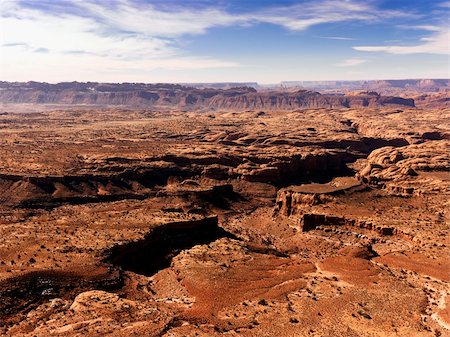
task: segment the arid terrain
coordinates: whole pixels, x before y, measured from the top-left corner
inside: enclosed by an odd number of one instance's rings
[[[186,87],[179,85],[107,85],[96,83],[45,84],[0,82],[0,336],[255,336],[259,337],[324,336],[450,336],[450,127],[448,88],[427,90],[382,87],[380,91],[325,93],[299,89],[288,91],[258,90],[248,87],[217,89]]]

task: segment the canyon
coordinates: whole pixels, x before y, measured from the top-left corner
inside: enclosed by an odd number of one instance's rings
[[[246,87],[206,88],[170,84],[16,83],[0,82],[0,334],[6,336],[333,336],[444,336],[450,334],[450,238],[449,234],[450,156],[450,109],[443,90],[421,81],[421,90],[395,87],[395,94],[367,91],[331,93],[303,89],[283,90]]]

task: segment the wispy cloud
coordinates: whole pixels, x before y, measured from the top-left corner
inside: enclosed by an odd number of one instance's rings
[[[442,29],[442,27],[434,25],[399,25],[396,27],[404,29],[409,29],[422,30],[435,32],[437,31],[441,31]]]
[[[374,1],[348,0],[308,0],[288,6],[275,5],[270,8],[237,14],[229,12],[222,7],[189,7],[189,1],[183,5],[169,7],[160,2],[156,5],[137,0],[117,0],[105,1],[83,0],[61,0],[57,1],[43,0],[0,0],[0,25],[3,31],[0,37],[0,66],[3,78],[17,78],[17,72],[21,73],[23,79],[35,76],[54,76],[54,80],[62,80],[67,77],[91,75],[90,79],[101,78],[102,74],[110,73],[112,78],[119,73],[133,73],[144,81],[149,71],[156,69],[202,69],[240,67],[237,61],[211,57],[207,55],[188,55],[183,48],[186,42],[186,37],[200,35],[215,27],[241,26],[246,27],[262,24],[270,24],[280,26],[291,31],[303,31],[315,25],[342,22],[357,22],[370,23],[384,21],[399,17],[413,17],[415,14],[377,8]],[[324,38],[339,40],[352,40],[346,37],[332,36]]]
[[[44,3],[38,8],[23,5],[16,1],[2,1],[0,5],[0,25],[4,31],[0,38],[0,64],[2,78],[17,78],[20,71],[23,79],[47,76],[58,81],[81,76],[85,79],[101,78],[106,73],[110,73],[112,78],[120,72],[124,74],[132,72],[138,73],[137,68],[142,74],[155,69],[200,69],[233,67],[240,66],[235,62],[217,59],[206,56],[189,56],[184,54],[174,36],[190,33],[201,33],[201,30],[196,23],[187,28],[189,19],[184,17],[186,13],[181,13],[179,21],[171,22],[169,16],[159,16],[156,26],[153,19],[158,17],[158,13],[144,12],[137,16],[136,20],[132,20],[132,16],[139,11],[127,1],[121,1],[116,4],[126,7],[119,8],[118,17],[112,17],[113,12],[105,6],[102,16],[96,14],[97,5],[86,2],[73,2],[77,6],[84,6],[84,15],[73,12],[66,13],[52,12]],[[167,21],[166,28],[160,28],[158,32],[155,27],[162,25],[161,21]],[[146,31],[144,20],[151,23]],[[209,16],[202,12],[198,15]],[[124,20],[119,20],[122,14]],[[191,18],[193,23],[196,18]]]
[[[17,42],[12,42],[8,43],[5,43],[0,46],[2,47],[27,47],[29,46],[25,43]]]
[[[334,65],[341,67],[352,67],[361,65],[368,62],[369,61],[365,59],[353,58],[349,58],[351,59],[346,59]]]
[[[39,53],[47,53],[50,51],[46,48],[39,48],[37,49],[36,49],[32,52]]]
[[[348,37],[335,36],[323,36],[319,38],[325,39],[338,40],[353,41],[357,39]]]
[[[293,5],[281,8],[274,8],[266,12],[258,13],[252,18],[257,21],[270,23],[280,25],[290,30],[297,31],[304,30],[314,25],[329,23],[363,21],[367,23],[382,21],[400,17],[415,17],[416,14],[393,10],[384,10],[374,7],[372,1],[340,0],[323,0],[321,1],[312,1]]]
[[[422,53],[429,54],[441,54],[446,55],[450,54],[450,48],[449,44],[450,38],[450,32],[448,26],[437,27],[433,26],[421,26],[423,30],[433,31],[431,35],[421,38],[419,42],[413,45],[395,45],[373,46],[356,46],[352,48],[358,51],[371,52],[384,52],[394,54],[418,54]]]
[[[85,10],[89,16],[95,18],[97,22],[103,23],[104,33],[133,33],[142,34],[146,36],[170,38],[185,35],[196,35],[205,33],[210,28],[215,27],[237,25],[246,23],[250,20],[247,16],[232,15],[222,10],[214,8],[196,9],[190,9],[183,7],[174,7],[170,9],[157,9],[154,5],[134,3],[128,0],[121,0],[106,2],[95,2],[87,0],[78,2],[77,5]]]

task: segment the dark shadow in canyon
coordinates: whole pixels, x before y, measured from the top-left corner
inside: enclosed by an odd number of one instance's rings
[[[77,294],[91,289],[110,290],[108,291],[119,289],[123,286],[123,279],[121,273],[116,269],[106,267],[102,272],[95,272],[91,274],[83,272],[71,272],[52,270],[44,270],[31,272],[5,280],[0,281],[0,326],[14,320],[19,319],[19,314],[25,314],[50,299],[55,298],[68,298],[73,299]]]
[[[170,266],[173,257],[177,255],[183,250],[191,248],[196,245],[207,244],[224,237],[231,238],[236,238],[232,234],[219,227],[217,217],[209,217],[204,219],[169,223],[156,228],[146,235],[143,239],[129,243],[115,246],[108,251],[105,261],[126,270],[145,275],[150,276]]]

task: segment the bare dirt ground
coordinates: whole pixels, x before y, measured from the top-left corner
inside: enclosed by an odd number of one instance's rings
[[[315,109],[291,112],[257,111],[199,113],[113,108],[74,107],[66,108],[4,105],[0,122],[0,335],[4,336],[323,336],[450,336],[449,147],[449,108]]]

